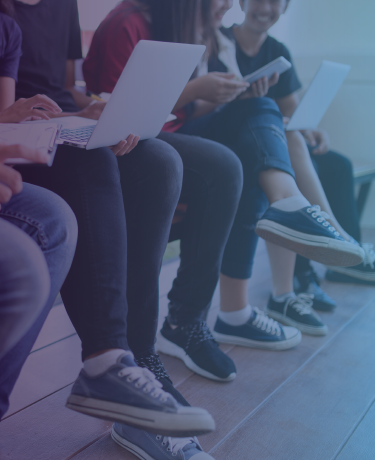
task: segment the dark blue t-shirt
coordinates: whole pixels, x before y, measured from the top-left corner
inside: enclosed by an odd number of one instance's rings
[[[230,39],[236,43],[236,55],[237,61],[241,74],[245,76],[252,73],[279,57],[282,56],[292,63],[292,67],[287,71],[280,75],[278,83],[269,89],[267,97],[274,99],[279,99],[287,96],[301,88],[301,84],[296,73],[289,51],[284,45],[269,35],[256,56],[250,57],[245,54],[235,40],[233,32],[233,28],[226,29],[222,27],[221,31]],[[227,71],[226,67],[214,57],[209,63],[209,71]]]
[[[22,54],[21,48],[22,40],[22,34],[20,28],[14,20],[8,16],[0,12],[0,77],[9,77],[17,81],[19,61]]]

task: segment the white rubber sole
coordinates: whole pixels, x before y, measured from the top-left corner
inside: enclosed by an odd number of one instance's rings
[[[346,241],[340,241],[325,237],[309,235],[296,231],[267,219],[261,219],[257,224],[255,230],[258,236],[270,242],[286,248],[307,258],[321,263],[327,265],[347,267],[357,265],[363,262],[364,258],[364,252],[361,247]]]
[[[70,395],[65,406],[80,413],[115,422],[123,423],[134,427],[165,436],[182,437],[196,436],[212,432],[215,428],[215,422],[209,413],[204,409],[180,406],[177,412],[165,412],[145,409],[92,398],[88,398],[76,395]]]
[[[157,335],[156,350],[168,355],[181,359],[188,368],[199,375],[212,380],[224,382],[228,382],[234,380],[236,376],[236,373],[232,373],[226,378],[222,378],[218,377],[203,369],[196,365],[186,353],[183,349],[172,342],[166,339],[159,331]]]
[[[232,336],[215,332],[213,330],[213,335],[218,342],[223,343],[253,348],[260,349],[276,351],[280,351],[289,349],[298,345],[301,341],[302,337],[301,333],[298,329],[295,335],[286,340],[275,342],[265,342],[248,339],[236,336]]]
[[[151,457],[150,455],[137,445],[134,444],[121,436],[115,431],[114,427],[112,427],[111,434],[112,439],[119,445],[127,450],[133,454],[133,455],[142,460],[155,460],[155,457]],[[208,458],[213,459],[209,456],[207,454],[202,452],[194,456],[192,460],[207,460]]]
[[[321,327],[316,327],[304,325],[293,320],[279,313],[274,311],[267,308],[265,312],[267,316],[268,316],[285,325],[294,327],[298,329],[303,333],[308,335],[317,336],[325,336],[328,332],[328,327],[325,325]]]
[[[327,266],[327,268],[332,270],[332,271],[352,277],[358,279],[371,282],[375,282],[375,273],[368,273],[360,272],[357,270],[346,267],[341,267]]]

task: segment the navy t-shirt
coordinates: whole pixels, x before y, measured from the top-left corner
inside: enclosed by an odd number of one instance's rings
[[[38,94],[45,94],[55,101],[65,112],[76,112],[78,109],[70,92],[64,89],[66,81],[66,63],[68,59],[76,60],[82,58],[81,39],[78,13],[77,0],[41,0],[35,5],[28,5],[19,1],[15,1],[16,11],[16,19],[22,31],[23,36],[22,49],[23,54],[20,63],[16,93],[17,98],[28,98]]]
[[[287,96],[301,88],[301,84],[296,73],[289,51],[284,45],[269,35],[256,56],[252,57],[247,56],[236,42],[236,55],[237,61],[241,74],[245,76],[252,73],[279,57],[282,56],[292,63],[292,67],[281,75],[277,84],[270,88],[267,97],[274,99],[279,99]],[[215,59],[209,63],[209,71],[226,71],[225,66]],[[233,28],[228,29],[222,28],[221,31],[230,39],[235,43],[235,37],[233,32]]]
[[[9,77],[17,81],[18,67],[20,58],[22,54],[21,48],[22,38],[22,34],[20,28],[14,20],[8,16],[0,12],[0,77]]]

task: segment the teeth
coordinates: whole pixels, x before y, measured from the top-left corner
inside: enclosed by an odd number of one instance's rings
[[[257,17],[257,20],[261,22],[268,22],[269,18],[267,17]]]

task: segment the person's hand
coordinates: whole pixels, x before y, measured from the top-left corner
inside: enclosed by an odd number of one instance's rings
[[[278,82],[279,78],[279,74],[275,73],[269,80],[267,77],[262,77],[262,78],[252,83],[249,89],[243,94],[238,98],[241,99],[254,98],[259,97],[263,97],[267,95],[270,87],[274,86]]]
[[[329,136],[325,131],[321,130],[303,130],[301,131],[306,141],[312,148],[312,153],[314,154],[321,155],[327,153],[329,149]]]
[[[102,102],[93,100],[86,108],[85,108],[76,114],[78,116],[85,118],[91,119],[98,120],[102,113],[106,104],[106,102]]]
[[[126,140],[121,141],[115,146],[109,148],[114,152],[115,156],[122,156],[131,152],[137,145],[139,140],[139,136],[134,136],[133,134],[129,135]]]
[[[196,91],[197,99],[201,99],[216,104],[222,104],[230,102],[237,98],[241,94],[248,89],[250,85],[247,82],[236,80],[234,74],[231,74],[219,72],[211,72],[192,81],[196,87]]]
[[[46,111],[57,114],[62,112],[61,108],[53,101],[45,95],[37,95],[28,99],[20,99],[18,100],[8,108],[1,112],[0,113],[0,123],[18,123],[23,121],[44,120],[49,120],[50,118]],[[38,110],[43,109],[45,110]]]
[[[7,203],[11,199],[12,195],[20,193],[22,189],[22,179],[21,174],[10,166],[4,164],[5,160],[12,158],[23,158],[36,163],[47,163],[49,157],[48,154],[43,152],[20,145],[14,145],[8,146],[4,145],[0,145],[0,210],[1,208],[1,204]]]

